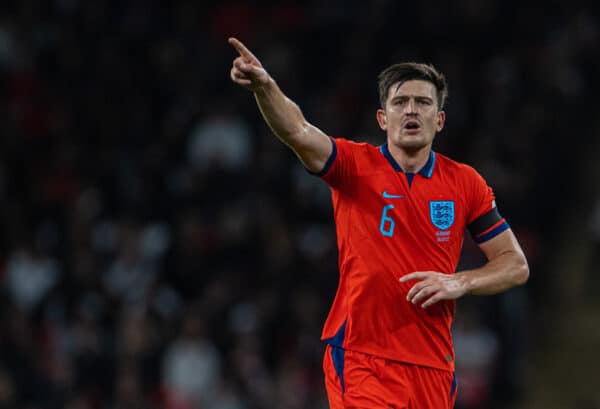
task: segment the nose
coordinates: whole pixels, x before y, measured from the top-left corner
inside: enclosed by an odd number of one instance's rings
[[[417,112],[416,111],[416,105],[414,99],[410,98],[405,105],[404,109],[405,113],[409,113],[409,114]]]

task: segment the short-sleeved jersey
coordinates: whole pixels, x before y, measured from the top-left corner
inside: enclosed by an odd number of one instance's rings
[[[401,283],[399,278],[414,271],[432,271],[454,274],[459,260],[465,228],[469,228],[476,242],[485,242],[510,227],[496,209],[494,195],[482,177],[472,168],[431,151],[428,163],[416,174],[404,173],[390,153],[386,144],[376,147],[366,143],[357,143],[338,138],[332,139],[333,151],[323,170],[318,174],[331,188],[339,255],[339,286],[322,334],[322,339],[332,345],[393,360],[454,371],[454,354],[450,332],[455,310],[455,301],[441,301],[425,309],[406,300],[407,292],[416,281]]]

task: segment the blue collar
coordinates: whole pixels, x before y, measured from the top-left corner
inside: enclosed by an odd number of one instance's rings
[[[428,161],[417,173],[427,178],[431,178],[434,168],[435,164],[436,156],[435,152],[431,149]],[[387,143],[380,146],[380,152],[384,155],[391,165],[396,171],[404,172],[400,166],[395,160],[389,151]]]

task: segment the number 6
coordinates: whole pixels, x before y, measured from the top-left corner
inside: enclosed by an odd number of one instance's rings
[[[383,206],[383,210],[380,223],[380,231],[383,235],[388,237],[392,237],[393,235],[395,224],[394,220],[391,217],[387,216],[387,211],[394,208],[394,206],[390,204]],[[388,229],[386,229],[386,221],[388,224]]]

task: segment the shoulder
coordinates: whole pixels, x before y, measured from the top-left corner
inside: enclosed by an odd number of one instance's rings
[[[375,150],[378,148],[367,142],[359,142],[342,137],[329,136],[334,140],[334,142],[339,145],[343,145],[351,149],[359,150],[363,150],[367,151],[372,149]]]
[[[368,158],[375,155],[380,155],[379,148],[378,146],[375,146],[367,142],[358,142],[344,138],[340,137],[331,137],[338,151],[345,151],[351,154],[357,158]]]
[[[478,171],[472,166],[462,162],[457,161],[437,152],[436,153],[436,164],[443,173],[451,174],[458,178],[470,180],[471,179],[481,179],[482,177]]]
[[[333,187],[339,187],[343,186],[347,178],[357,176],[362,176],[366,170],[371,169],[379,148],[364,142],[356,142],[345,138],[329,136],[332,142],[333,148],[330,156],[321,172],[317,174]]]

